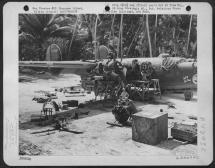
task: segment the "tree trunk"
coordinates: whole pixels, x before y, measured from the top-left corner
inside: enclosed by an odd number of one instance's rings
[[[173,39],[174,51],[175,53],[176,48],[175,35],[175,27],[173,27]]]
[[[190,34],[192,21],[192,14],[190,18],[189,30],[188,35],[187,46],[186,50],[188,51],[186,51],[188,55],[189,44],[190,38]]]
[[[121,21],[120,25],[121,29],[120,31],[121,33],[121,37],[120,41],[121,45],[121,60],[122,62],[123,52],[123,13],[121,16]]]
[[[95,60],[99,59],[96,51],[97,51],[97,45],[98,47],[97,42],[97,34],[96,36],[97,32],[97,25],[98,19],[98,15],[96,15],[96,18],[94,30],[94,45],[95,53],[94,51],[95,55]]]
[[[111,29],[110,36],[109,36],[108,49],[109,47],[109,46],[111,38],[111,36],[114,41],[114,29],[113,25],[114,27],[115,14],[114,15],[112,20]]]
[[[148,41],[149,45],[150,57],[152,57],[152,51],[151,42],[149,28],[148,17],[148,13],[146,16],[146,25],[147,33]]]
[[[117,58],[119,58],[120,47],[121,37],[121,24],[122,20],[122,16],[121,14],[121,18],[119,30],[119,37],[117,49]]]
[[[73,31],[72,38],[70,41],[68,53],[68,59],[70,57],[70,53],[72,45],[76,31],[77,27],[78,19],[78,14],[77,16],[75,24],[75,27]]]
[[[128,57],[129,52],[134,41],[141,27],[141,24],[140,24],[137,31],[136,32],[129,46],[128,50],[126,54],[126,57]]]
[[[157,17],[158,17],[156,13],[155,24],[155,38],[154,36],[155,44],[155,55],[156,57],[156,52],[157,50],[156,51],[157,45],[156,47],[156,42],[157,38],[156,40],[157,30]]]
[[[144,47],[145,43],[144,38],[140,39],[143,41],[141,41],[143,46],[142,46],[141,50],[140,57],[145,57],[146,52],[144,51]],[[145,37],[147,32],[146,25],[146,24],[144,21],[145,25],[143,23],[144,27],[143,25],[144,30],[143,37]]]

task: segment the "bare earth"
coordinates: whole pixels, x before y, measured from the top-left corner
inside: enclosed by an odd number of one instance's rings
[[[30,116],[33,114],[39,114],[43,105],[31,100],[35,95],[34,91],[43,90],[54,90],[54,87],[72,86],[80,83],[80,77],[73,75],[61,75],[60,77],[49,79],[37,79],[32,82],[19,82],[19,120],[20,124],[19,135],[20,150],[28,150],[28,152],[24,152],[24,154],[31,155],[83,155],[87,156],[90,155],[118,155],[116,156],[131,155],[135,156],[142,155],[176,155],[197,156],[197,144],[187,144],[171,139],[170,130],[173,122],[198,122],[195,120],[187,118],[192,115],[197,116],[197,97],[196,92],[192,101],[184,101],[184,97],[183,94],[166,94],[162,95],[162,99],[156,98],[156,101],[152,103],[147,103],[135,102],[135,103],[139,110],[150,109],[154,109],[156,112],[162,109],[168,113],[169,119],[168,118],[169,126],[169,139],[155,146],[139,143],[132,140],[132,132],[131,127],[114,127],[106,124],[106,122],[114,122],[114,117],[111,112],[111,108],[104,107],[100,104],[93,106],[84,108],[85,111],[90,111],[89,115],[83,115],[77,120],[69,120],[69,129],[74,130],[80,130],[84,132],[83,134],[75,134],[63,131],[53,131],[48,134],[47,132],[36,134],[31,134],[32,132],[50,129],[54,127],[48,126],[41,126],[35,125],[30,122]],[[94,98],[93,93],[85,96],[66,98],[69,99],[78,100],[81,102]],[[174,104],[176,108],[168,108],[168,101]],[[60,101],[65,100],[60,94]]]

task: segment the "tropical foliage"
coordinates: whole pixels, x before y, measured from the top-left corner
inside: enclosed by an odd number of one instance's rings
[[[93,59],[96,53],[95,51],[98,45],[105,45],[111,50],[115,52],[118,57],[156,57],[162,53],[169,53],[174,56],[197,58],[197,15],[111,15],[105,14],[97,15],[93,14],[73,15],[32,14],[19,14],[19,60],[46,60],[46,50],[50,44],[57,44],[61,51],[63,60]]]

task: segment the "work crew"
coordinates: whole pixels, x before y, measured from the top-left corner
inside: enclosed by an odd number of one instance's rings
[[[137,59],[134,59],[132,62],[131,66],[127,71],[126,77],[128,81],[139,80],[141,80],[141,74],[140,67],[139,63]]]
[[[111,51],[108,56],[108,60],[105,64],[104,67],[104,73],[107,81],[108,80],[113,80],[118,84],[120,84],[124,86],[122,75],[123,77],[123,75],[121,63],[117,61],[114,57],[115,57],[113,53]]]

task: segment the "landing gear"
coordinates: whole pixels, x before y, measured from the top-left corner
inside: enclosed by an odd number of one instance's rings
[[[193,97],[193,92],[191,91],[185,91],[184,93],[185,101],[190,101]]]

